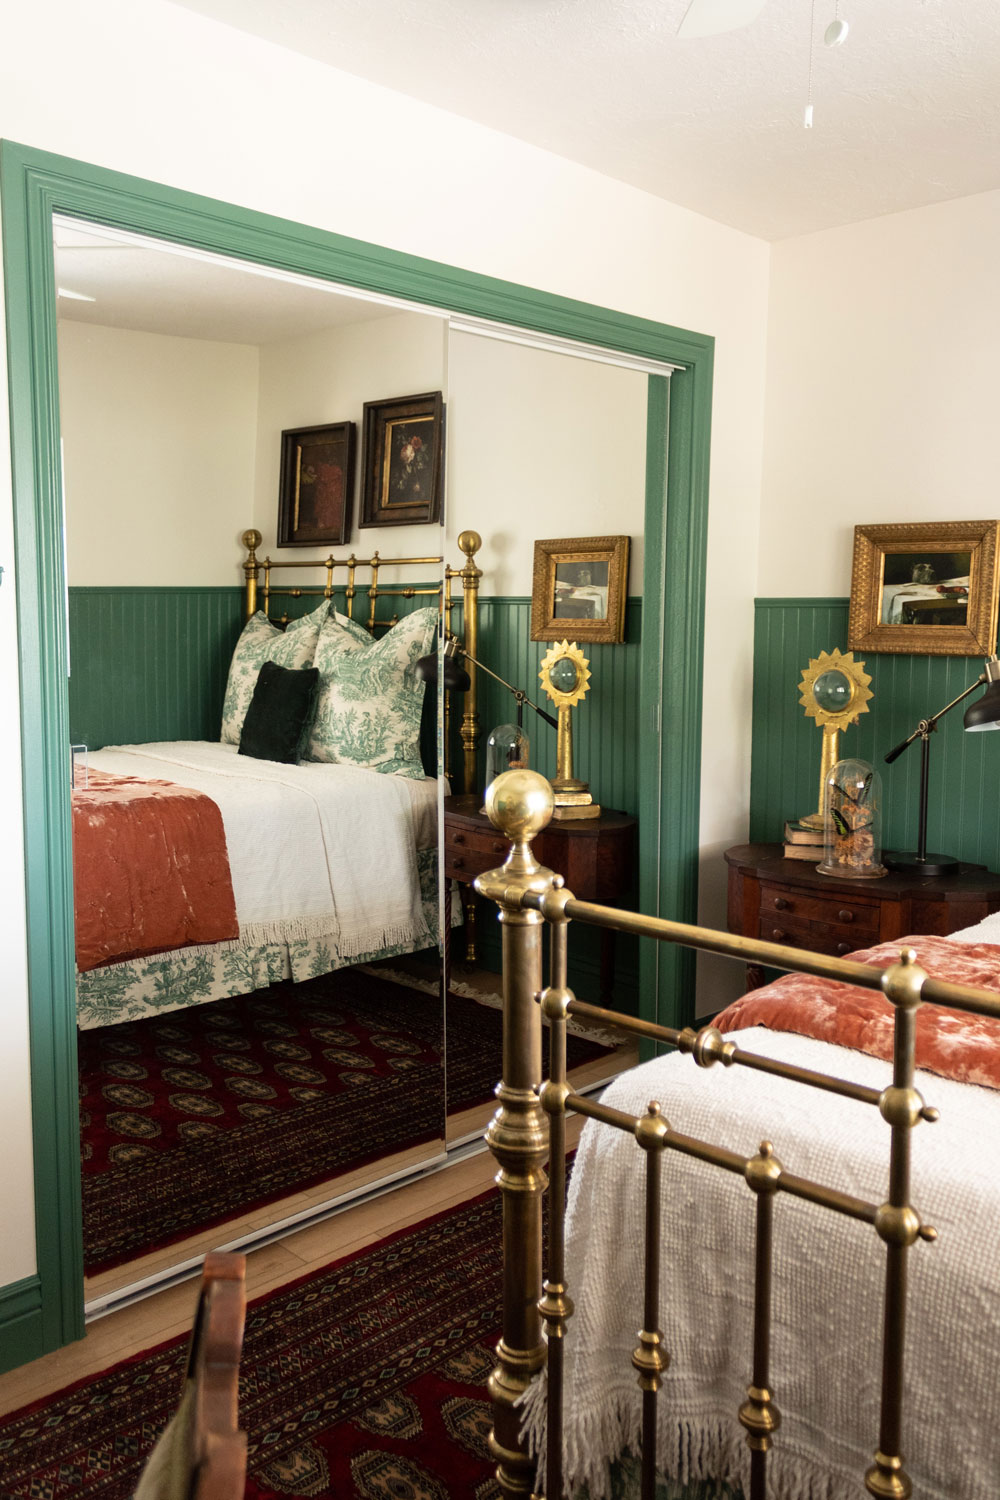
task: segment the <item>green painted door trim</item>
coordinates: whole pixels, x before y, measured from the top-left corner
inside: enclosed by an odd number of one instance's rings
[[[41,1343],[50,1349],[82,1334],[80,1202],[73,986],[70,833],[64,746],[68,743],[54,280],[50,217],[62,213],[457,313],[532,329],[679,365],[670,382],[670,424],[666,420],[665,377],[650,377],[657,410],[647,484],[647,529],[660,537],[644,574],[647,600],[667,592],[660,630],[651,633],[663,646],[648,658],[648,695],[658,702],[661,671],[670,678],[669,730],[660,739],[639,737],[648,807],[655,810],[655,840],[643,839],[643,886],[654,898],[649,911],[694,918],[700,750],[701,654],[713,338],[415,257],[5,141],[0,148],[19,622],[35,1184]],[[676,1010],[672,985],[661,978],[645,1000],[647,1012]],[[665,756],[662,793],[651,789],[660,781],[660,746]]]

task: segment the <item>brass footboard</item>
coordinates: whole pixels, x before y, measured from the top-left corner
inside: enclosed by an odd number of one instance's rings
[[[567,1110],[633,1135],[646,1156],[644,1322],[632,1360],[643,1395],[642,1495],[655,1494],[657,1393],[669,1359],[658,1324],[660,1171],[664,1151],[674,1151],[743,1177],[756,1199],[753,1342],[746,1397],[737,1414],[751,1452],[750,1500],[765,1500],[768,1454],[781,1419],[773,1394],[769,1360],[773,1204],[781,1192],[871,1225],[886,1248],[880,1416],[873,1462],[863,1477],[869,1494],[888,1500],[905,1500],[913,1491],[902,1460],[903,1365],[909,1249],[936,1236],[910,1202],[910,1152],[913,1127],[938,1118],[914,1087],[915,1028],[918,1006],[927,1002],[1000,1018],[1000,999],[986,992],[928,977],[907,949],[888,970],[581,902],[532,857],[531,841],[550,819],[553,797],[548,783],[534,772],[514,771],[497,778],[487,796],[489,816],[512,842],[506,865],[480,876],[475,887],[499,906],[503,952],[504,1056],[499,1108],[486,1137],[499,1165],[497,1180],[503,1196],[503,1319],[497,1366],[492,1377],[493,1422],[490,1443],[503,1496],[535,1496],[535,1462],[522,1440],[517,1402],[547,1361],[548,1419],[545,1496],[562,1500],[563,1348],[573,1305],[565,1277],[563,1236]],[[567,930],[570,919],[731,956],[740,960],[832,978],[884,992],[895,1008],[892,1083],[882,1091],[759,1055],[725,1040],[716,1027],[678,1030],[632,1019],[577,1001],[567,986]],[[752,1158],[675,1131],[653,1102],[644,1117],[634,1117],[572,1093],[566,1078],[566,1020],[576,1014],[674,1047],[700,1067],[746,1067],[875,1107],[889,1126],[887,1197],[877,1204],[786,1171],[766,1139]],[[542,1196],[549,1183],[549,1260],[542,1282]],[[542,1083],[542,1015],[550,1022],[551,1065],[548,1081]],[[542,931],[550,926],[551,982],[542,987]]]

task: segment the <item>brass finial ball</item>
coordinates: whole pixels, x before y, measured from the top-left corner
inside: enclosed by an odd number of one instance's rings
[[[482,539],[479,533],[473,530],[466,530],[459,534],[458,541],[459,549],[471,558],[482,547]]]
[[[554,806],[554,795],[550,783],[537,772],[523,769],[507,771],[496,777],[486,791],[485,808],[492,824],[513,840],[530,840],[549,824]]]
[[[244,531],[242,538],[243,547],[250,551],[254,551],[259,548],[263,540],[261,532],[254,528]]]

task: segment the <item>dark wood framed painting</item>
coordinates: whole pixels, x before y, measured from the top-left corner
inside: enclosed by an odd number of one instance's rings
[[[852,650],[938,655],[992,655],[997,633],[998,577],[1000,570],[1000,522],[993,520],[856,526],[854,530],[854,551],[847,646]]]
[[[363,404],[363,432],[364,454],[361,512],[361,527],[439,522],[441,514],[444,460],[444,405],[441,391]]]
[[[281,463],[277,538],[279,546],[341,545],[350,537],[355,465],[356,424],[350,421],[282,431],[281,439]]]
[[[586,538],[537,540],[534,545],[531,639],[537,641],[558,641],[571,638],[592,642],[617,643],[624,639],[625,602],[627,597],[630,539],[627,535]]]

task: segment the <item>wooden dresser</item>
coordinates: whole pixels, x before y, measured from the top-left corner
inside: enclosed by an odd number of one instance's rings
[[[820,874],[812,863],[784,858],[780,843],[737,846],[725,852],[728,865],[728,928],[734,933],[837,956],[908,934],[948,935],[1000,909],[1000,876],[979,865],[962,864],[954,874],[934,877],[894,871],[876,880],[849,880]],[[754,988],[764,981],[761,969],[748,966],[748,988]]]
[[[633,883],[636,845],[636,818],[603,808],[600,817],[552,822],[533,840],[532,850],[538,862],[564,876],[565,885],[578,899],[605,904],[617,904]],[[470,885],[479,874],[503,864],[510,846],[480,810],[482,801],[478,796],[458,795],[444,798],[444,854],[445,876],[462,882],[466,917],[467,961],[475,961],[475,894]],[[602,996],[613,992],[614,934],[605,930],[602,934]]]

